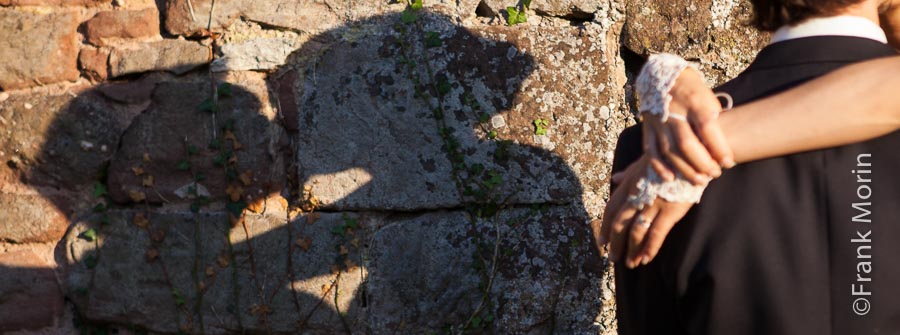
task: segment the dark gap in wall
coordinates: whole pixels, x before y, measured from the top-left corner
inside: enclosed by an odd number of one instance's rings
[[[482,0],[478,5],[476,8],[475,13],[477,17],[482,17],[491,18],[495,17],[496,13],[493,12],[490,7],[486,4],[484,0]]]
[[[620,54],[625,64],[626,72],[628,74],[629,78],[637,76],[646,61],[646,58],[639,54],[623,46],[620,50]]]

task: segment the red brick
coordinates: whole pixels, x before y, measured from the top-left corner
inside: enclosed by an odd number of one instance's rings
[[[64,299],[57,282],[53,264],[49,264],[32,251],[23,250],[9,253],[0,253],[0,333],[19,330],[38,329],[54,325],[63,312]]]
[[[95,45],[102,46],[109,45],[111,41],[118,39],[123,39],[146,38],[155,37],[160,35],[159,26],[159,13],[154,7],[142,10],[129,10],[107,11],[101,12],[96,15],[85,23],[85,32],[88,42]]]
[[[84,74],[89,78],[96,81],[100,81],[105,80],[108,76],[108,62],[110,53],[108,49],[89,47],[84,47],[79,54],[79,65]]]
[[[72,81],[78,78],[77,60],[79,51],[77,30],[78,20],[77,14],[69,13],[42,14],[11,9],[0,8],[0,46],[0,61],[0,89],[4,90],[24,88],[62,81]]]

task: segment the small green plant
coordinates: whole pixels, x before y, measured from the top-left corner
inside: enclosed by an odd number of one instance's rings
[[[547,133],[547,127],[549,127],[549,121],[544,119],[538,118],[533,121],[533,124],[535,128],[534,134],[539,136],[548,134]]]
[[[517,25],[518,24],[527,22],[527,16],[526,12],[530,7],[531,0],[523,0],[519,6],[511,6],[507,7],[507,22],[509,26]]]

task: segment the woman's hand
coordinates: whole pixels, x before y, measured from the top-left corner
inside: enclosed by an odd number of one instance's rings
[[[699,185],[721,175],[721,167],[730,167],[734,165],[733,155],[719,126],[716,119],[722,108],[714,93],[707,87],[699,73],[689,67],[682,71],[669,93],[672,97],[669,107],[669,118],[664,124],[658,116],[645,114],[643,125],[644,149],[650,159],[649,163],[660,176],[667,180],[673,179],[674,175],[669,167],[673,168],[687,179]]]
[[[607,205],[602,222],[599,226],[592,226],[594,237],[600,251],[605,244],[609,242],[609,257],[613,262],[625,261],[626,267],[633,268],[639,265],[648,263],[655,257],[672,227],[686,214],[693,204],[680,202],[671,202],[658,198],[650,205],[645,206],[640,211],[628,201],[628,197],[637,193],[637,183],[646,173],[651,158],[645,155],[624,171],[613,176],[613,183],[617,185]]]

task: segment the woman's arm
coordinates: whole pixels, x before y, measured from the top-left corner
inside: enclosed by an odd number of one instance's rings
[[[722,114],[718,120],[737,162],[743,162],[854,143],[882,136],[900,128],[900,57],[889,57],[848,66],[796,88],[762,100],[740,106]]]
[[[734,109],[721,114],[719,122],[737,162],[745,162],[799,152],[843,145],[875,138],[900,129],[900,56],[869,61],[848,66],[796,88]],[[609,241],[610,258],[619,262],[623,256],[627,267],[632,268],[640,264],[645,264],[654,258],[671,228],[685,215],[692,204],[657,199],[640,211],[627,202],[629,196],[636,193],[636,185],[652,164],[652,157],[646,155],[613,179],[622,183],[610,197],[601,226],[592,226],[599,247]],[[639,216],[650,225],[634,225],[634,219]]]

